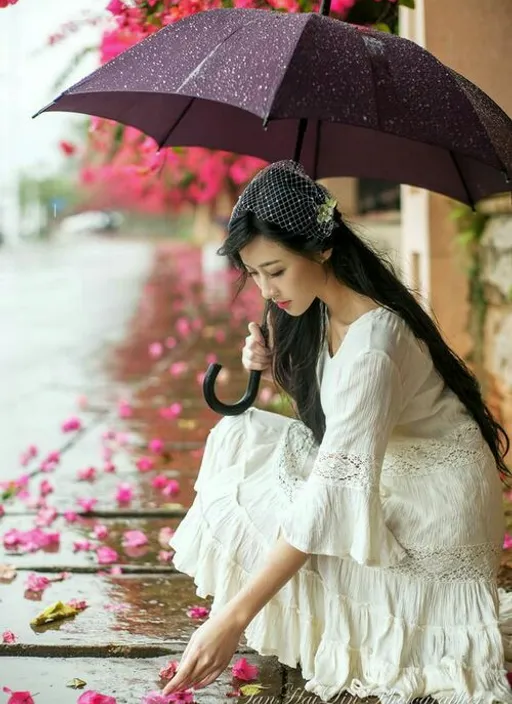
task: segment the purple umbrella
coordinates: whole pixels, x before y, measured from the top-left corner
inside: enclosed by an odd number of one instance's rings
[[[197,13],[166,27],[127,50],[67,90],[42,111],[68,111],[100,116],[133,126],[154,138],[159,146],[200,146],[255,156],[272,162],[295,154],[313,179],[337,176],[377,178],[427,188],[473,206],[480,198],[511,189],[512,161],[512,120],[481,90],[413,42],[390,34],[366,29],[315,13],[285,13],[254,9],[217,9]]]
[[[294,157],[314,179],[336,176],[378,178],[427,188],[471,205],[483,197],[512,189],[512,121],[484,92],[413,42],[389,34],[358,27],[328,17],[330,0],[324,0],[320,12],[296,14],[253,9],[216,9],[192,15],[144,39],[67,90],[37,114],[47,111],[67,111],[99,116],[136,127],[156,140],[158,146],[200,146],[255,156],[270,162]],[[203,385],[206,402],[217,412],[232,416],[245,411],[255,400],[261,373],[252,371],[246,393],[238,403],[228,406],[215,397],[214,384],[222,365],[214,364],[208,368]]]

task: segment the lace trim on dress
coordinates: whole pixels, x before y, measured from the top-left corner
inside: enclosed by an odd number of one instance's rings
[[[457,546],[413,546],[403,545],[407,555],[399,564],[387,568],[391,573],[416,579],[441,582],[483,581],[488,582],[494,582],[500,566],[502,550],[501,546],[491,542],[481,544]]]
[[[277,480],[279,485],[289,501],[293,501],[297,490],[308,477],[306,462],[316,444],[312,431],[301,421],[293,421],[282,435],[277,448]]]
[[[418,475],[426,475],[445,470],[448,465],[456,469],[484,459],[487,451],[487,447],[478,425],[471,421],[458,426],[440,440],[424,438],[420,440],[416,438],[391,439],[387,447],[382,469],[382,474],[391,476]]]
[[[314,470],[315,475],[330,482],[337,483],[342,483],[347,487],[370,490],[374,487],[378,485],[378,480],[375,470],[375,459],[370,455],[362,456],[337,451],[335,452],[319,451]]]

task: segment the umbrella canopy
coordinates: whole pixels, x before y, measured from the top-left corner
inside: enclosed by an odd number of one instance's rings
[[[484,92],[415,43],[387,33],[360,28],[317,13],[289,13],[243,8],[210,10],[192,15],[151,35],[80,81],[40,111],[69,111],[104,117],[135,127],[154,138],[159,146],[200,146],[259,157],[270,162],[290,158],[300,137],[300,161],[313,179],[338,176],[377,178],[430,189],[471,205],[487,195],[512,190],[512,121]]]

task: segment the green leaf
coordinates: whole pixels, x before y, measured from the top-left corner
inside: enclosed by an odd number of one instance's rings
[[[398,4],[400,5],[411,9],[415,9],[415,0],[399,0]]]
[[[373,25],[374,29],[388,33],[391,33],[391,29],[387,23],[383,22],[379,22]]]
[[[263,686],[257,683],[242,685],[240,688],[240,692],[245,696],[251,696],[259,694],[263,689],[268,689],[268,686]]]

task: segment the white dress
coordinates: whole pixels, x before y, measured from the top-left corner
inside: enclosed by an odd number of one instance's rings
[[[225,417],[210,431],[195,488],[196,499],[170,541],[177,570],[193,576],[199,597],[214,596],[212,613],[225,604],[261,569],[280,534],[295,548],[310,554],[306,563],[254,618],[245,631],[248,646],[263,655],[275,655],[284,665],[301,667],[307,690],[328,701],[344,691],[361,698],[372,696],[394,704],[429,695],[441,702],[512,703],[506,672],[512,665],[512,597],[496,584],[505,530],[501,481],[492,456],[476,424],[434,369],[429,353],[398,315],[379,307],[361,316],[349,329],[337,353],[331,358],[325,345],[318,367],[322,406],[326,416],[326,432],[320,447],[302,422],[253,408],[239,416]]]

